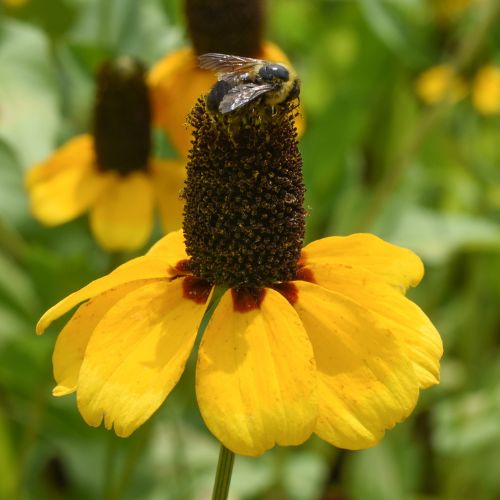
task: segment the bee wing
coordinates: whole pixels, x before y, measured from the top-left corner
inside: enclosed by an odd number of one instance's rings
[[[235,110],[243,106],[275,88],[272,84],[265,84],[259,85],[250,83],[248,84],[243,84],[232,88],[224,97],[220,103],[219,107],[219,111],[224,114]]]
[[[229,55],[217,53],[208,53],[198,56],[199,67],[203,69],[214,71],[218,73],[233,73],[231,72],[239,73],[247,71],[257,64],[265,62],[263,60],[239,56]]]

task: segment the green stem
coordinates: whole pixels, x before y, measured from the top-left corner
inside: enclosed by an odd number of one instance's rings
[[[212,497],[212,500],[226,500],[228,497],[229,488],[231,479],[234,461],[234,453],[221,444],[220,451]]]

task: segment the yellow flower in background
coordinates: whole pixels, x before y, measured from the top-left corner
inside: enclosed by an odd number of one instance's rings
[[[75,392],[79,410],[88,425],[113,428],[119,436],[129,436],[157,410],[180,379],[195,342],[197,332],[215,290],[224,291],[205,329],[197,355],[196,394],[200,411],[208,428],[230,451],[255,457],[276,445],[299,445],[314,433],[335,446],[350,449],[366,448],[379,442],[385,431],[408,416],[416,405],[420,389],[438,383],[442,347],[439,335],[426,315],[404,295],[407,288],[418,284],[423,274],[422,262],[414,253],[366,234],[321,239],[302,248],[305,220],[302,166],[290,104],[278,105],[271,114],[263,103],[249,103],[239,113],[208,114],[205,103],[199,101],[189,118],[194,132],[184,191],[185,203],[183,230],[168,234],[145,255],[127,263],[62,300],[43,315],[36,329],[41,334],[52,321],[81,304],[59,335],[53,355],[56,397]]]
[[[420,74],[415,83],[415,90],[420,99],[427,104],[434,105],[439,103],[446,99],[450,99],[453,102],[457,102],[466,96],[467,92],[467,87],[464,80],[459,76],[455,74],[452,67],[446,64],[441,64],[430,68]]]
[[[464,13],[473,2],[472,0],[429,0],[432,11],[437,21],[442,24],[446,24],[452,22]]]
[[[28,3],[28,0],[2,0],[2,3],[6,6],[12,8],[18,8],[22,7]]]
[[[251,57],[290,64],[288,58],[279,47],[262,39],[263,9],[261,0],[222,0],[214,3],[198,0],[187,0],[185,3],[186,17],[193,48],[185,47],[172,52],[156,64],[151,70],[149,77],[152,94],[155,124],[163,129],[181,156],[186,156],[191,146],[191,131],[186,123],[186,118],[200,95],[207,93],[215,82],[216,78],[213,72],[200,69],[198,65],[197,56],[209,52],[214,52]],[[304,120],[302,116],[297,119],[299,134],[304,131]]]
[[[472,98],[475,108],[481,113],[487,115],[497,114],[500,113],[500,67],[492,65],[483,66],[477,73],[472,88]]]
[[[109,251],[134,250],[143,246],[147,241],[152,231],[155,205],[159,207],[165,232],[176,229],[181,226],[182,208],[183,204],[179,196],[185,177],[184,165],[179,161],[155,159],[151,157],[151,114],[148,89],[145,80],[145,71],[143,65],[127,56],[105,63],[99,71],[93,134],[80,135],[67,142],[48,159],[30,170],[26,179],[32,214],[42,223],[51,226],[62,224],[89,211],[91,231],[100,245]]]

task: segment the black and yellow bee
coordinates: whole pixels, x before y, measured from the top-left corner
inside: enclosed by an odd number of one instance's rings
[[[286,102],[299,97],[300,89],[300,81],[293,68],[286,64],[244,57],[215,53],[207,53],[198,57],[200,68],[215,71],[218,79],[207,96],[207,106],[213,112],[217,111],[223,114],[235,111],[261,97],[263,102],[271,106]]]

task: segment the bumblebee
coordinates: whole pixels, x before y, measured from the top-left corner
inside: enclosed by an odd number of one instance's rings
[[[207,53],[198,57],[200,68],[215,71],[217,75],[218,80],[207,95],[207,103],[208,109],[214,112],[218,111],[223,114],[235,111],[255,100],[262,97],[263,102],[271,106],[286,102],[299,97],[300,89],[300,81],[294,70],[286,64],[244,57],[214,53]]]

